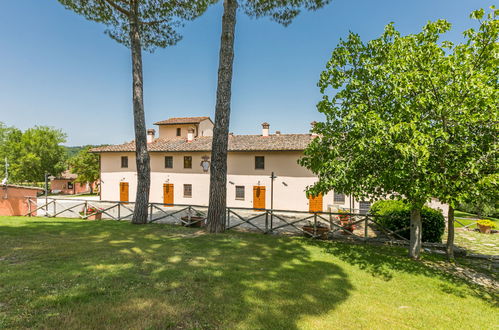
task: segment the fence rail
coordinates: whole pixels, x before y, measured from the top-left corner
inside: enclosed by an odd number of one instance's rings
[[[259,232],[265,234],[304,235],[309,237],[326,239],[343,238],[362,241],[375,240],[407,242],[407,239],[400,235],[400,232],[408,228],[395,231],[390,230],[379,223],[379,218],[370,214],[323,212],[314,212],[266,209],[237,208],[227,207],[226,228],[231,229]],[[63,199],[49,198],[45,199],[27,198],[28,210],[27,216],[64,217],[86,219],[106,219],[118,221],[132,220],[135,202],[103,201],[72,199]],[[148,210],[148,223],[167,223],[193,227],[200,227],[206,224],[208,206],[193,205],[149,203]]]

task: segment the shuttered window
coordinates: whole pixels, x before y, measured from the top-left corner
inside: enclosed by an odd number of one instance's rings
[[[334,203],[337,204],[344,204],[345,202],[345,195],[341,193],[336,193],[335,191],[334,196]]]
[[[255,169],[264,169],[265,167],[265,160],[264,156],[255,156]]]
[[[192,184],[184,184],[184,197],[187,198],[191,198],[192,196]]]
[[[236,196],[234,197],[238,200],[244,200],[245,196],[245,187],[243,186],[236,186],[236,192],[235,190]]]
[[[122,156],[121,159],[121,168],[128,168],[128,157],[126,156]]]
[[[173,157],[171,156],[165,156],[165,168],[169,168],[169,169],[173,168]]]
[[[191,169],[192,167],[192,157],[190,156],[184,156],[184,168],[187,169]]]

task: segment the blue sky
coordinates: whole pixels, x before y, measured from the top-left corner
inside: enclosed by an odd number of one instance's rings
[[[133,139],[133,125],[131,105],[131,64],[129,50],[106,36],[102,25],[88,21],[65,9],[55,0],[0,0],[0,122],[23,129],[36,125],[48,125],[63,129],[68,135],[68,145],[121,143]],[[375,38],[382,32],[385,25],[392,21],[403,34],[417,33],[428,20],[446,18],[453,24],[453,31],[447,35],[448,40],[462,41],[461,32],[474,24],[467,16],[473,9],[486,8],[496,3],[482,0],[334,0],[328,7],[316,12],[304,12],[289,26],[285,28],[267,19],[250,19],[239,12],[236,33],[231,130],[237,134],[257,134],[261,129],[260,123],[266,121],[271,124],[271,131],[280,130],[284,133],[303,133],[308,131],[310,121],[322,119],[315,106],[321,97],[316,84],[323,69],[339,39],[352,31],[360,34],[364,40]],[[171,117],[206,115],[214,117],[214,110],[222,7],[221,3],[212,7],[200,18],[187,24],[181,31],[185,38],[176,46],[144,55],[145,105],[147,125],[153,128],[153,122]]]

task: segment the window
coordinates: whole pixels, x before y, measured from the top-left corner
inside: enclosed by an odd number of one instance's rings
[[[264,156],[255,156],[255,169],[264,169],[265,165],[265,161]]]
[[[360,201],[359,204],[359,213],[362,214],[367,214],[370,208],[371,204],[370,202]]]
[[[181,128],[180,127],[176,129],[176,136],[181,136]]]
[[[183,185],[184,189],[184,197],[187,198],[191,198],[192,196],[192,184],[185,184]]]
[[[192,157],[190,156],[184,156],[184,168],[187,169],[191,169],[192,167]]]
[[[72,182],[68,182],[67,187],[69,189],[73,189],[73,187],[74,187]]]
[[[121,159],[121,168],[128,168],[128,157],[126,156],[122,156]]]
[[[245,196],[245,187],[243,186],[236,186],[235,189],[235,199],[238,200],[244,200]]]
[[[334,196],[334,203],[337,204],[344,204],[345,202],[345,195],[341,193],[336,193],[335,191]]]
[[[165,156],[165,168],[173,168],[173,157],[171,156]]]

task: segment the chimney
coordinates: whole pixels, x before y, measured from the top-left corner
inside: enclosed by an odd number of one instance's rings
[[[278,136],[282,135],[281,134],[281,130],[280,132],[279,130],[274,133]]]
[[[262,124],[262,136],[264,137],[268,137],[269,135],[269,129],[270,125],[266,122],[265,122],[263,123]]]
[[[313,137],[317,137],[318,135],[317,133],[313,132],[313,130],[315,127],[317,123],[318,122],[315,121],[311,122],[311,136]]]
[[[192,142],[194,138],[194,130],[193,128],[189,128],[188,131],[187,138],[187,142]]]
[[[153,142],[155,138],[155,130],[153,129],[148,129],[147,132],[147,143],[149,144]]]

